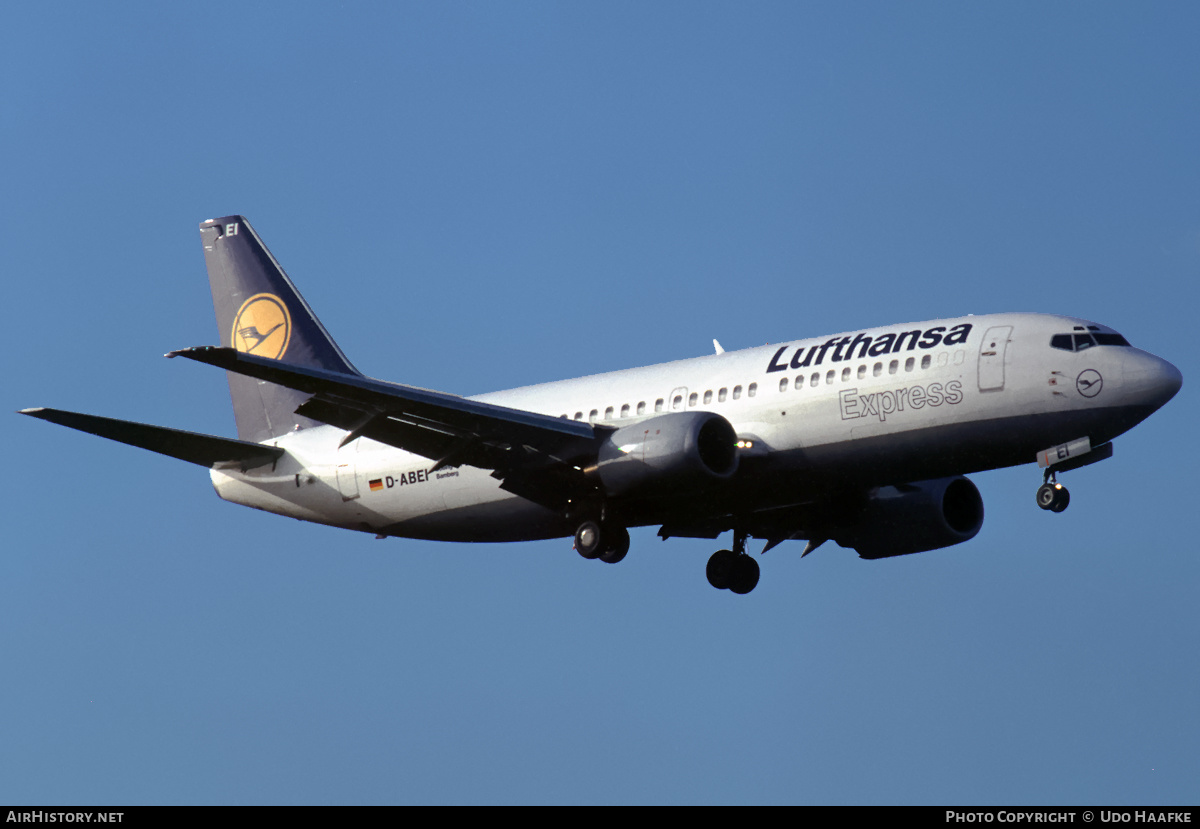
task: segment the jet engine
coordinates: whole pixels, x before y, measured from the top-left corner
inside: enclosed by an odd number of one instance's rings
[[[833,536],[839,545],[855,549],[864,559],[877,559],[927,551],[957,544],[971,539],[978,533],[983,523],[984,509],[982,499],[975,485],[965,477],[958,476],[894,486],[881,487],[859,512],[854,523]]]
[[[593,471],[600,479],[609,495],[625,495],[643,488],[671,486],[684,489],[730,478],[736,472],[738,461],[735,430],[725,418],[713,412],[682,412],[659,415],[615,430],[601,444]]]

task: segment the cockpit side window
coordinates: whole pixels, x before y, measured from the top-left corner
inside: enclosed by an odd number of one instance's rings
[[[1060,349],[1070,351],[1074,350],[1072,335],[1068,334],[1057,334],[1052,336],[1050,344],[1052,348]]]
[[[1130,343],[1121,335],[1117,333],[1102,333],[1098,332],[1094,334],[1097,344],[1102,345],[1106,345],[1130,347]]]

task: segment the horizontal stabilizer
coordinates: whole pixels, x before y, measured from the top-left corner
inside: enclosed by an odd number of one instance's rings
[[[236,465],[247,469],[273,462],[283,454],[284,450],[276,447],[138,423],[47,408],[22,409],[19,413],[207,467]]]

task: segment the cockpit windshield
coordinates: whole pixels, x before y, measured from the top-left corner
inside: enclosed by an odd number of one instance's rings
[[[1094,346],[1120,346],[1129,347],[1130,343],[1121,335],[1115,332],[1103,332],[1096,326],[1075,326],[1075,333],[1066,333],[1053,335],[1050,342],[1052,348],[1069,351],[1078,352]]]

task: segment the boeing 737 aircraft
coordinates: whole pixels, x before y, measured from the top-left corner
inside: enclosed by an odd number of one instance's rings
[[[1069,316],[1013,313],[934,320],[844,333],[707,356],[467,398],[368,378],[351,365],[243,216],[228,216],[199,225],[222,344],[170,353],[226,369],[238,428],[237,440],[46,408],[25,409],[28,415],[209,467],[213,487],[222,499],[294,518],[387,536],[456,541],[517,541],[571,536],[583,558],[618,563],[629,549],[628,527],[658,525],[660,537],[713,538],[732,530],[732,545],[709,558],[707,578],[717,588],[747,594],[759,581],[759,565],[745,550],[748,538],[766,539],[764,551],[790,539],[806,540],[803,556],[829,539],[869,560],[926,551],[968,541],[981,530],[983,501],[965,473],[1035,462],[1043,469],[1038,506],[1061,513],[1069,499],[1056,474],[1111,457],[1114,439],[1164,405],[1182,386],[1175,366],[1134,346],[1113,329]]]

